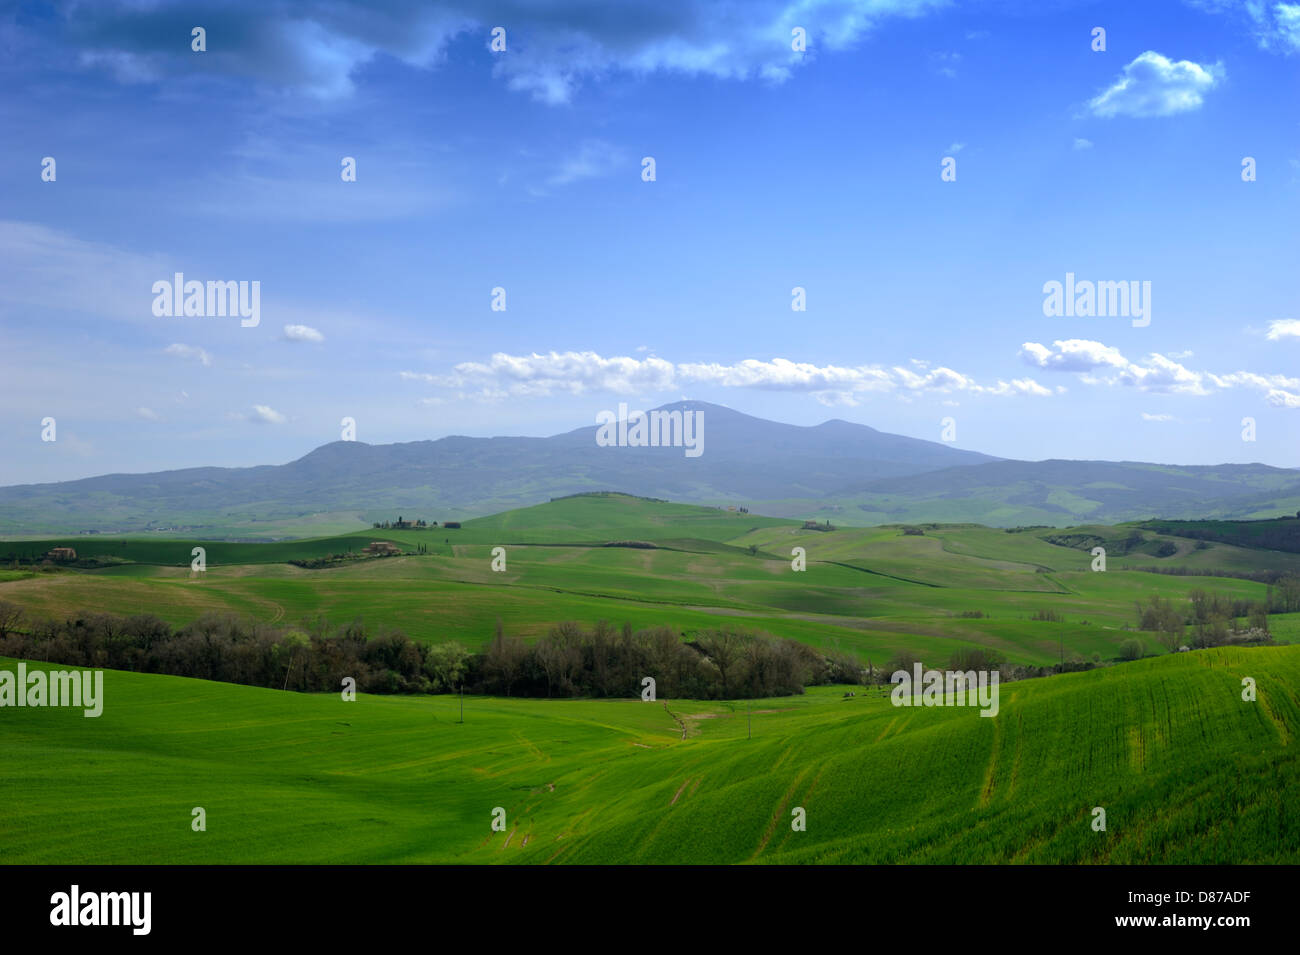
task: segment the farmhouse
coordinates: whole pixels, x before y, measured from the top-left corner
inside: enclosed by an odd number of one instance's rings
[[[364,548],[364,552],[372,555],[381,556],[400,554],[400,548],[388,541],[373,541]]]
[[[75,549],[68,547],[54,547],[47,553],[46,557],[51,560],[75,560],[77,556]]]

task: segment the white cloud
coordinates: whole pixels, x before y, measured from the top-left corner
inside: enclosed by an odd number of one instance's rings
[[[747,359],[734,363],[700,362],[673,363],[660,358],[603,357],[593,352],[553,352],[523,356],[495,353],[488,362],[467,362],[456,365],[451,374],[441,375],[403,371],[400,377],[489,399],[511,396],[533,397],[600,390],[637,395],[668,391],[691,385],[809,393],[823,404],[852,405],[865,393],[913,394],[962,392],[974,395],[1009,396],[1048,396],[1052,392],[1028,377],[986,385],[948,367],[929,368],[925,363],[913,360],[920,372],[903,367],[818,365],[781,358],[767,360]]]
[[[1166,422],[1175,420],[1174,416],[1169,414],[1153,414],[1142,411],[1141,416],[1143,420],[1151,422]]]
[[[1203,384],[1203,375],[1188,369],[1179,363],[1157,353],[1148,356],[1145,364],[1131,363],[1120,373],[1120,380],[1125,384],[1135,385],[1145,391],[1181,393],[1201,395],[1209,393]]]
[[[1119,383],[1135,386],[1147,391],[1207,394],[1202,384],[1203,376],[1160,354],[1153,353],[1143,362],[1134,362],[1124,357],[1118,349],[1096,341],[1073,339],[1055,341],[1051,347],[1032,342],[1023,343],[1019,355],[1026,363],[1034,367],[1060,371],[1081,373],[1086,384],[1110,384]]]
[[[1076,340],[1055,341],[1050,347],[1039,343],[1025,342],[1019,353],[1022,360],[1036,368],[1077,373],[1083,383],[1094,386],[1127,385],[1145,392],[1191,395],[1209,395],[1215,389],[1246,388],[1264,393],[1267,403],[1277,407],[1300,407],[1300,379],[1277,374],[1265,375],[1243,371],[1223,375],[1191,370],[1169,355],[1153,353],[1141,362],[1128,360],[1116,348],[1094,341]],[[1179,352],[1176,357],[1190,356],[1192,352]]]
[[[1277,320],[1270,322],[1269,330],[1266,336],[1267,340],[1279,340],[1285,338],[1300,338],[1300,320],[1290,319],[1286,320]]]
[[[961,151],[966,147],[966,144],[962,142],[953,142],[948,148],[946,152],[950,155],[955,155]]]
[[[1085,138],[1075,138],[1073,141],[1073,149],[1077,151],[1091,149],[1094,144],[1089,140]]]
[[[1229,13],[1247,19],[1261,49],[1272,51],[1279,50],[1285,53],[1300,51],[1300,3],[1262,0],[1186,0],[1190,5],[1215,13]]]
[[[152,409],[147,407],[140,407],[136,409],[136,414],[141,418],[152,421],[159,421],[163,419]]]
[[[247,419],[257,423],[282,424],[287,420],[284,415],[265,405],[253,405],[253,415]]]
[[[1278,374],[1270,375],[1263,375],[1250,372],[1240,371],[1231,374],[1223,375],[1209,375],[1210,380],[1218,387],[1222,388],[1245,387],[1267,392],[1279,389],[1294,390],[1300,391],[1300,378],[1293,378]]]
[[[212,359],[209,353],[200,347],[175,342],[164,349],[164,353],[178,358],[198,360],[203,366],[208,367],[212,365]]]
[[[1053,370],[1083,372],[1105,367],[1122,369],[1128,367],[1129,363],[1116,348],[1092,340],[1056,340],[1050,348],[1039,343],[1027,342],[1022,345],[1020,357],[1032,366]]]
[[[1300,394],[1289,392],[1279,389],[1273,389],[1268,392],[1266,396],[1267,403],[1274,407],[1288,408],[1289,409],[1300,408]]]
[[[1300,50],[1300,4],[1292,3],[1276,3],[1273,7],[1275,19],[1274,36],[1283,44],[1294,50]]]
[[[1117,116],[1142,117],[1166,116],[1197,109],[1202,105],[1204,94],[1215,87],[1225,74],[1220,64],[1205,66],[1186,60],[1175,62],[1154,51],[1145,51],[1125,67],[1122,74],[1109,88],[1088,103],[1094,115],[1105,118]]]
[[[296,324],[284,326],[283,336],[286,341],[320,343],[324,341],[324,336],[316,329],[306,325]]]

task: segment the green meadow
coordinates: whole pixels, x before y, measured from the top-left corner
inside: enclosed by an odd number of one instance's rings
[[[965,524],[811,530],[796,521],[611,495],[567,499],[467,522],[460,529],[382,530],[270,544],[97,537],[0,543],[0,553],[38,556],[59,545],[105,563],[91,568],[6,563],[0,574],[0,598],[35,616],[148,612],[179,625],[212,611],[286,625],[318,618],[400,628],[414,639],[484,646],[500,619],[506,632],[536,639],[561,620],[672,627],[684,636],[731,625],[854,653],[879,668],[903,650],[941,668],[958,647],[994,648],[1013,664],[1049,665],[1063,658],[1116,662],[1122,642],[1138,638],[1150,656],[1093,670],[1003,684],[996,718],[969,707],[897,707],[877,688],[811,687],[805,695],[751,702],[465,698],[442,696],[307,695],[149,674],[106,671],[104,715],[91,719],[72,709],[0,708],[0,861],[86,863],[388,862],[671,863],[677,862],[1264,863],[1300,861],[1300,793],[1295,741],[1300,727],[1300,646],[1226,647],[1174,654],[1135,629],[1135,602],[1155,594],[1183,603],[1196,587],[1263,601],[1265,584],[1202,572],[1300,571],[1300,554],[1181,537],[1135,526],[1005,531]],[[362,551],[371,541],[390,541],[405,553],[309,569],[288,563]],[[1279,644],[1300,641],[1300,613],[1269,618]],[[1107,542],[1107,571],[1092,571],[1091,538]],[[189,569],[194,546],[206,548],[207,571]],[[206,811],[206,832],[191,830],[193,808]],[[1242,700],[1243,678],[1255,681],[1257,700]],[[1093,829],[1094,807],[1106,811],[1106,831]],[[1185,568],[1189,576],[1149,573],[1150,567]],[[493,570],[493,549],[505,548],[505,569]],[[504,810],[505,830],[491,829],[494,810]],[[791,828],[796,808],[807,817],[804,831]],[[801,548],[807,569],[791,567]]]
[[[959,646],[982,646],[997,650],[1012,664],[1048,665],[1070,654],[1114,660],[1124,639],[1139,638],[1151,652],[1162,652],[1151,636],[1124,630],[1136,624],[1135,602],[1155,594],[1183,602],[1193,588],[1210,588],[1243,600],[1264,600],[1266,585],[1237,578],[1164,575],[1141,569],[1157,565],[1192,572],[1300,571],[1300,555],[1217,543],[1196,550],[1194,541],[1126,527],[1010,532],[973,525],[924,525],[922,535],[907,534],[901,526],[804,530],[801,522],[611,495],[575,497],[466,522],[460,529],[383,530],[275,543],[93,537],[0,543],[0,554],[41,556],[54,546],[73,546],[80,558],[101,558],[108,566],[39,572],[26,564],[0,571],[0,597],[40,615],[69,615],[87,611],[155,614],[172,624],[186,624],[205,612],[227,612],[285,625],[320,619],[398,628],[415,640],[481,646],[492,636],[498,618],[507,632],[532,640],[563,620],[671,627],[688,637],[719,625],[759,629],[817,646],[847,650],[878,666],[903,649],[914,651],[929,663],[942,665]],[[1045,537],[1067,534],[1116,542],[1138,533],[1144,548],[1123,555],[1112,545],[1106,573],[1093,572],[1090,549],[1050,543]],[[404,555],[355,560],[311,570],[288,563],[362,551],[372,541],[389,541]],[[205,548],[207,570],[191,572],[192,549]],[[505,548],[505,570],[493,571],[493,549]],[[806,570],[792,569],[794,548],[803,548]],[[1168,541],[1176,553],[1163,559],[1149,553]],[[1031,619],[1046,610],[1062,617],[1059,623]],[[1292,633],[1293,626],[1277,617],[1278,633]],[[631,541],[652,547],[606,546]]]
[[[1004,684],[996,718],[962,707],[899,708],[873,689],[845,699],[840,688],[814,688],[804,696],[743,703],[466,699],[463,724],[453,697],[325,697],[112,670],[105,675],[103,716],[86,719],[78,709],[3,710],[0,758],[0,860],[10,863],[716,863],[720,862],[1211,863],[1300,861],[1300,772],[1295,741],[1300,728],[1300,647],[1199,650],[1087,672]],[[1256,680],[1257,701],[1241,700],[1242,677]],[[193,809],[206,813],[206,831],[192,830]],[[1093,830],[1095,806],[1105,810],[1106,831]],[[804,809],[805,830],[793,829],[794,810]],[[504,830],[491,829],[496,809],[504,810]]]

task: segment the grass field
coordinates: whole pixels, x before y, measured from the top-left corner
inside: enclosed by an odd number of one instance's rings
[[[215,610],[283,624],[319,617],[400,628],[418,640],[484,645],[500,618],[507,632],[534,639],[562,619],[670,626],[686,635],[729,624],[853,652],[879,667],[905,649],[942,668],[956,647],[993,647],[1011,663],[1046,665],[1068,656],[1114,661],[1124,639],[1139,638],[1152,657],[1086,672],[1003,684],[997,717],[966,708],[898,708],[876,690],[814,687],[806,695],[752,703],[753,739],[743,702],[467,699],[463,725],[453,697],[319,696],[109,670],[103,716],[86,720],[79,710],[0,709],[0,862],[976,862],[1300,862],[1296,740],[1300,725],[1300,646],[1216,649],[1169,655],[1150,635],[1133,632],[1135,601],[1155,593],[1181,601],[1197,586],[1259,601],[1266,585],[1237,578],[1152,574],[1135,568],[1155,565],[1241,573],[1300,570],[1300,555],[1190,539],[1126,527],[1008,532],[972,525],[809,530],[797,522],[616,496],[573,498],[430,531],[384,531],[267,544],[100,537],[1,544],[37,556],[60,544],[116,562],[93,570],[19,565],[0,570],[0,597],[38,615],[150,612],[178,625]],[[360,550],[373,539],[391,541],[408,553],[308,570],[286,562]],[[1300,641],[1300,613],[1269,619],[1280,643]],[[1093,537],[1114,550],[1104,574],[1090,570]],[[207,571],[190,572],[191,547],[207,549]],[[1241,700],[1241,679],[1257,681],[1258,701]],[[206,810],[207,831],[190,829],[192,808]],[[790,828],[794,808],[806,810],[806,832]],[[506,548],[506,569],[492,570],[493,548]],[[1106,809],[1106,832],[1091,828],[1096,806]],[[494,808],[505,810],[506,831],[490,829]],[[807,570],[791,568],[793,549],[805,549]],[[1060,614],[1061,622],[1030,619],[1040,609]],[[634,540],[654,547],[606,546]]]
[[[1012,533],[975,525],[926,525],[923,535],[906,535],[899,526],[808,531],[799,522],[615,495],[571,498],[467,522],[459,529],[378,531],[270,544],[93,537],[3,544],[0,551],[39,556],[54,546],[72,545],[80,556],[121,560],[110,567],[42,573],[25,566],[0,571],[0,596],[39,614],[67,615],[89,610],[154,613],[173,624],[186,624],[205,611],[228,611],[283,625],[318,618],[392,626],[423,642],[453,639],[475,648],[490,638],[499,617],[507,632],[534,639],[560,620],[629,622],[636,628],[665,624],[687,635],[730,624],[793,637],[816,647],[845,649],[877,664],[908,648],[933,664],[943,664],[958,646],[986,646],[1002,652],[1011,663],[1045,665],[1072,654],[1113,660],[1124,640],[1135,637],[1158,653],[1154,639],[1124,630],[1135,623],[1134,603],[1154,593],[1183,601],[1195,587],[1214,589],[1242,599],[1263,600],[1267,587],[1250,580],[1152,574],[1135,569],[1154,565],[1241,573],[1300,569],[1300,555],[1216,543],[1197,551],[1192,540],[1144,532],[1146,549],[1122,555],[1113,546],[1106,573],[1092,572],[1090,549],[1048,543],[1053,530]],[[308,570],[286,562],[362,550],[372,540],[391,541],[410,554]],[[1084,527],[1069,532],[1081,539],[1123,540],[1134,528]],[[191,551],[196,545],[206,548],[207,571],[191,573]],[[806,552],[807,570],[794,572],[790,556],[797,546]],[[493,548],[506,548],[506,570],[492,571]],[[1177,553],[1161,559],[1148,552],[1168,540]],[[653,549],[604,546],[626,540],[653,543]],[[1064,622],[1033,621],[1037,611],[1055,611]],[[1295,627],[1276,617],[1277,633],[1288,640]]]
[[[154,675],[108,672],[103,716],[87,720],[79,710],[17,709],[4,711],[0,771],[0,861],[12,863],[646,862],[946,862],[1171,863],[1300,861],[1297,736],[1300,731],[1300,647],[1207,650],[1002,686],[1000,714],[990,720],[967,708],[899,708],[872,690],[847,700],[836,687],[753,704],[753,739],[747,739],[745,707],[727,703],[468,699],[463,725],[452,697],[311,696]],[[1257,681],[1258,701],[1240,699],[1244,675]],[[193,808],[206,810],[206,832],[191,830]],[[1093,808],[1106,809],[1106,832],[1092,830]],[[806,810],[806,832],[791,829],[796,806]],[[505,809],[506,830],[491,831],[492,812]]]

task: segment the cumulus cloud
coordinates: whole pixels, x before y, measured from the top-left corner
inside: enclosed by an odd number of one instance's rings
[[[1167,422],[1175,420],[1174,416],[1169,414],[1153,414],[1142,411],[1141,416],[1143,420],[1151,422]]]
[[[604,357],[594,352],[553,352],[518,356],[496,352],[488,362],[467,362],[456,365],[450,374],[441,375],[403,371],[400,377],[491,399],[509,396],[532,397],[602,391],[633,395],[675,390],[688,385],[698,385],[807,393],[826,405],[854,405],[861,396],[872,393],[916,394],[961,392],[973,395],[1010,396],[1046,396],[1052,393],[1029,377],[985,384],[952,369],[916,363],[920,371],[903,367],[819,365],[777,357],[770,360],[748,359],[733,363],[701,362],[672,363],[661,358]]]
[[[541,6],[524,0],[452,0],[434,5],[403,0],[309,0],[289,5],[242,0],[206,10],[203,19],[209,35],[209,52],[195,58],[188,48],[190,17],[170,3],[73,5],[61,23],[66,40],[86,65],[109,70],[122,82],[160,81],[206,71],[244,78],[273,89],[302,91],[324,99],[350,95],[360,69],[384,55],[419,69],[432,69],[445,60],[448,46],[455,40],[478,40],[486,49],[493,26],[506,26],[507,53],[494,55],[493,72],[508,86],[549,104],[567,103],[581,83],[619,72],[636,76],[659,72],[781,82],[808,56],[791,49],[791,30],[800,26],[807,31],[808,52],[849,48],[888,18],[918,16],[948,5],[948,0],[726,0],[705,4],[667,4],[657,0],[622,0],[617,5],[561,0]]]
[[[1110,87],[1089,102],[1089,107],[1095,115],[1105,118],[1124,116],[1140,118],[1166,116],[1197,109],[1202,105],[1204,95],[1221,81],[1225,72],[1220,64],[1204,66],[1188,60],[1174,61],[1154,51],[1146,51],[1134,59]]]
[[[298,324],[284,326],[283,336],[285,340],[293,342],[320,343],[324,341],[324,336],[316,329],[306,325]]]
[[[1096,341],[1072,339],[1055,341],[1051,346],[1033,342],[1023,343],[1019,355],[1024,362],[1035,368],[1076,373],[1083,383],[1096,386],[1117,385],[1131,386],[1145,392],[1191,395],[1209,395],[1220,389],[1245,388],[1261,392],[1270,405],[1289,408],[1300,407],[1300,379],[1277,374],[1269,375],[1240,371],[1229,374],[1195,371],[1174,360],[1174,356],[1152,353],[1141,361],[1128,360],[1118,349]],[[1177,357],[1190,356],[1191,352],[1180,352]]]
[[[1267,340],[1278,340],[1286,338],[1300,338],[1300,320],[1290,319],[1286,320],[1277,320],[1270,322],[1269,329],[1266,336]]]
[[[1129,363],[1117,349],[1096,341],[1075,339],[1055,341],[1050,348],[1039,343],[1027,342],[1022,345],[1020,356],[1027,363],[1035,367],[1054,370],[1084,372],[1104,367],[1125,368]]]
[[[1161,354],[1153,353],[1143,362],[1130,361],[1116,348],[1091,340],[1056,340],[1050,347],[1040,343],[1028,342],[1023,344],[1019,353],[1022,360],[1033,367],[1059,371],[1081,373],[1085,383],[1118,383],[1135,386],[1146,391],[1205,394],[1202,375]]]
[[[1091,149],[1094,144],[1089,140],[1085,138],[1075,138],[1073,141],[1073,149],[1077,151]]]
[[[164,349],[164,353],[179,358],[189,360],[197,360],[205,367],[213,365],[210,354],[200,347],[175,342]]]

